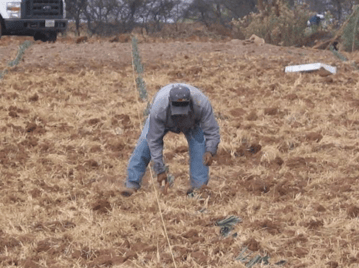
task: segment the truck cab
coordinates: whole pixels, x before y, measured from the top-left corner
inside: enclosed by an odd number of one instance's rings
[[[55,42],[57,38],[58,33],[63,33],[67,30],[67,25],[65,0],[0,0],[0,37],[3,35],[12,35],[33,36],[35,40]]]

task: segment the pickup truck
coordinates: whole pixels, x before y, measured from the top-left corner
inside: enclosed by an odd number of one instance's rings
[[[40,40],[44,42],[55,42],[57,38],[58,33],[64,33],[67,28],[68,22],[66,18],[66,11],[65,0],[0,0],[0,36],[5,35],[33,36],[35,41]]]

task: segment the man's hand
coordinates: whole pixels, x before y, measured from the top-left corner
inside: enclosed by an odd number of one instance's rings
[[[163,190],[163,192],[166,196],[168,188],[168,186],[169,186],[166,172],[164,172],[157,175],[157,180],[160,186],[162,186],[162,182],[165,181],[165,186]]]
[[[213,161],[213,155],[209,152],[205,152],[205,154],[203,156],[203,164],[206,166],[211,166],[211,165]]]
[[[157,180],[160,186],[161,186],[163,181],[165,181],[166,184],[167,180],[167,176],[166,172],[164,172],[157,175]]]

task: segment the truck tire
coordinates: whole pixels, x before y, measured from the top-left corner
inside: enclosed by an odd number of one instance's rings
[[[48,35],[44,33],[42,33],[40,39],[42,42],[47,42],[48,40]]]
[[[48,34],[48,41],[54,43],[56,42],[57,38],[57,33],[54,31],[50,32]]]
[[[52,32],[39,32],[35,33],[34,38],[35,41],[41,40],[43,42],[55,42],[57,39],[57,33],[54,31],[50,31]]]
[[[41,40],[42,42],[43,34],[41,32],[37,32],[35,33],[33,39],[34,37],[34,41],[36,41]]]

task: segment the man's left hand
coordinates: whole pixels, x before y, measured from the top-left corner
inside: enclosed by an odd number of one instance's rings
[[[166,184],[167,182],[167,176],[166,172],[164,172],[157,175],[157,180],[160,186],[161,186],[163,181],[165,181]]]
[[[167,176],[166,172],[164,172],[157,175],[157,180],[160,186],[162,186],[162,182],[164,181],[165,183],[164,190],[163,188],[163,192],[166,196],[168,189],[169,185]]]
[[[211,165],[213,161],[213,157],[212,153],[208,152],[205,152],[204,156],[203,154],[203,164],[206,166],[211,166]]]

